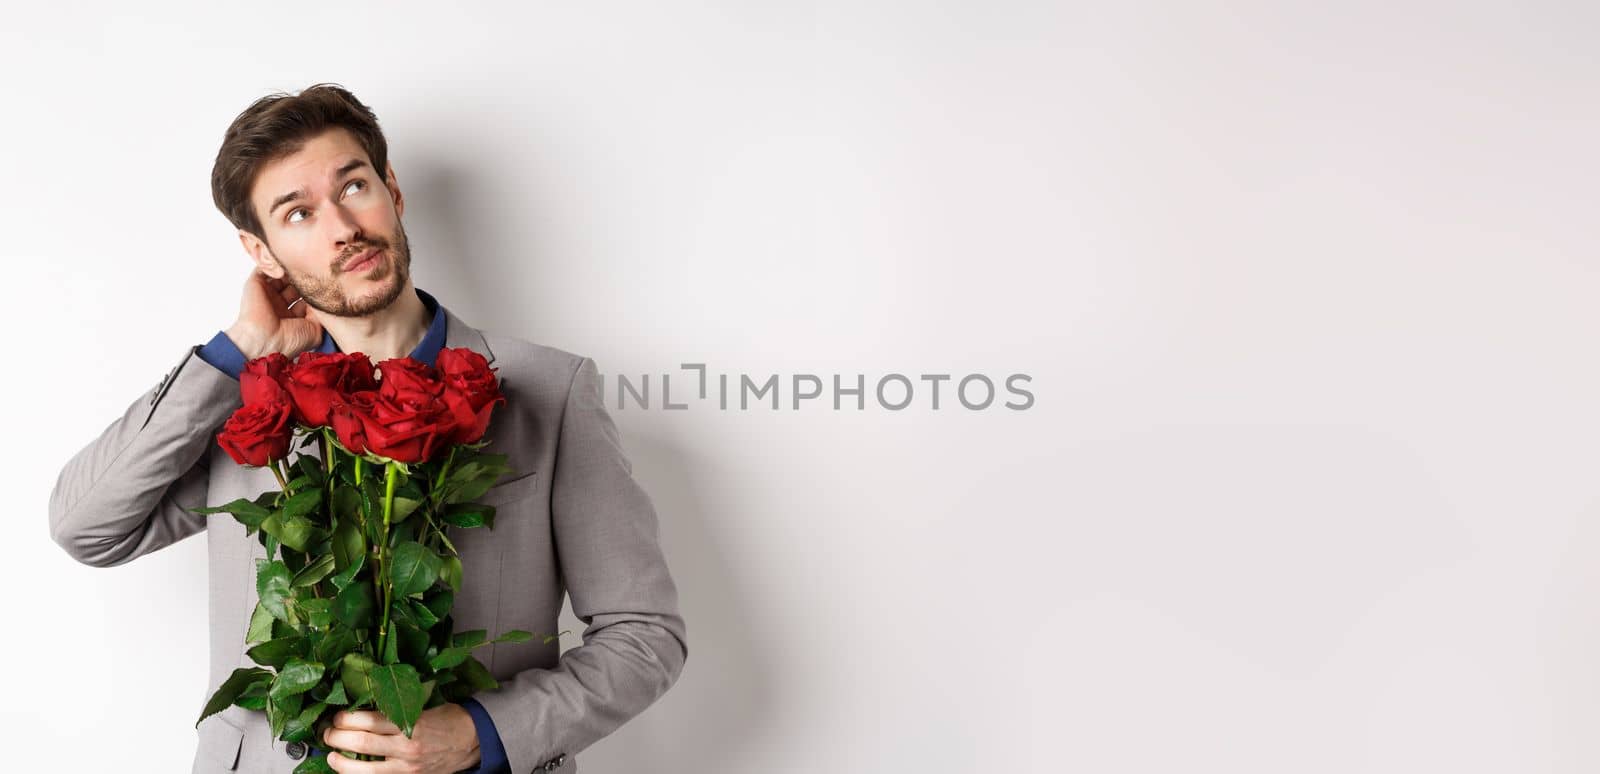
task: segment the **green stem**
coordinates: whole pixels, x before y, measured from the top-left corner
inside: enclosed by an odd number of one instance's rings
[[[330,530],[335,526],[336,518],[332,511],[332,494],[335,484],[332,473],[333,461],[332,457],[334,453],[329,429],[324,427],[321,432],[320,448],[324,464],[325,474],[323,484],[323,512],[327,518],[327,524]]]
[[[456,446],[451,446],[450,452],[444,465],[437,476],[436,481],[431,494],[436,496],[441,489],[456,452]]]
[[[271,460],[269,466],[277,479],[283,491],[286,496],[290,494],[289,490],[289,486],[285,476],[281,471],[279,467],[281,460]]]
[[[389,559],[389,531],[398,467],[395,462],[387,462],[386,466],[385,481],[385,493],[383,515],[383,538],[380,548],[381,555],[380,570],[383,579],[382,584],[384,608],[379,636],[379,659],[386,650],[392,599],[392,579],[389,574],[391,570]]]
[[[435,483],[428,495],[429,505],[425,515],[428,525],[432,528],[434,533],[443,544],[448,547],[452,554],[457,554],[456,550],[434,519],[435,514],[439,505],[438,499],[444,482],[453,463],[457,447],[451,445],[448,457],[438,473]],[[434,545],[429,547],[437,547],[437,541]]]
[[[365,540],[369,534],[367,527],[367,500],[365,489],[361,486],[364,463],[364,458],[359,453],[353,456],[354,464],[354,478],[361,504],[358,510],[360,517],[360,531]],[[379,550],[369,549],[368,554],[374,557],[375,567],[372,576],[374,598],[382,594],[382,555]],[[382,658],[382,645],[384,633],[380,631],[377,641],[378,648],[373,655],[377,660]]]

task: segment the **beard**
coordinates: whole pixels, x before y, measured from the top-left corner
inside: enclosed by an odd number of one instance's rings
[[[397,222],[394,241],[372,234],[362,242],[346,250],[335,265],[343,267],[358,256],[375,249],[382,251],[371,267],[354,273],[381,283],[374,291],[365,295],[352,297],[341,284],[341,276],[346,273],[341,267],[325,277],[295,272],[279,262],[285,273],[284,280],[299,292],[302,299],[319,313],[348,318],[365,317],[389,307],[399,296],[408,283],[410,260],[409,243],[402,224]]]

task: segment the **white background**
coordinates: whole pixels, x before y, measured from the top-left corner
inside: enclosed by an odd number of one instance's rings
[[[594,357],[605,375],[673,372],[685,361],[733,374],[1031,374],[1031,410],[940,408],[833,410],[827,399],[780,410],[615,411],[637,473],[654,498],[689,632],[690,659],[676,687],[633,721],[581,754],[584,772],[1579,772],[1600,766],[1600,364],[1596,357],[1597,31],[1594,7],[1579,2],[687,3],[31,4],[0,23],[0,250],[10,351],[1,451],[9,519],[0,565],[3,765],[8,770],[187,772],[206,681],[203,536],[110,570],[78,566],[48,539],[46,501],[60,467],[194,346],[232,322],[248,260],[210,198],[208,176],[225,125],[256,96],[333,80],[378,112],[407,203],[417,282],[473,324]]]

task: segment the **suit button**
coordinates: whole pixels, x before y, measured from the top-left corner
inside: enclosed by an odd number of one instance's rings
[[[308,751],[307,745],[303,742],[295,741],[287,744],[286,749],[287,755],[292,759],[299,760],[305,757]]]

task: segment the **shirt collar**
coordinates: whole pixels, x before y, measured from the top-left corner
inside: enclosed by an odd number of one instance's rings
[[[433,365],[446,340],[447,324],[445,312],[434,297],[421,289],[413,286],[417,296],[432,315],[431,322],[424,336],[415,349],[410,353],[410,357],[428,365]],[[331,353],[340,351],[329,333],[324,329],[322,343],[317,350],[323,353]]]

